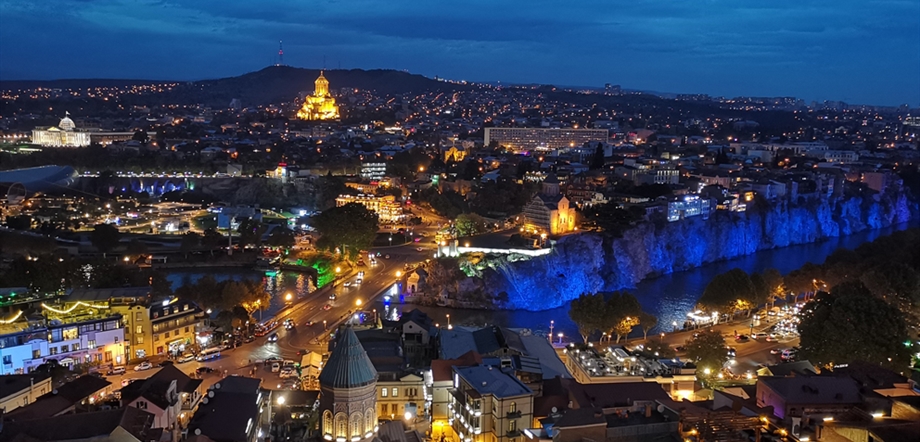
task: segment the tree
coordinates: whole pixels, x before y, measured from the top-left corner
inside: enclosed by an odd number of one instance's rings
[[[602,294],[598,293],[596,294],[583,294],[570,302],[569,316],[576,325],[586,345],[591,335],[605,326],[605,302]]]
[[[469,236],[484,232],[486,229],[486,222],[482,217],[476,214],[461,214],[455,219],[454,223],[458,236]]]
[[[920,303],[920,278],[916,270],[901,262],[882,264],[875,266],[861,276],[860,280],[872,294],[895,304],[901,304],[908,308]]]
[[[800,268],[789,273],[784,277],[784,287],[793,293],[795,299],[797,299],[799,293],[804,294],[807,300],[807,293],[814,293],[816,290],[816,281],[824,278],[821,267],[809,262],[808,262]]]
[[[90,240],[93,246],[98,250],[102,252],[104,256],[118,245],[120,240],[120,233],[115,226],[108,224],[96,224],[90,236]]]
[[[658,317],[644,311],[639,311],[638,317],[639,323],[643,331],[643,339],[647,341],[647,335],[650,330],[657,326],[658,322]]]
[[[687,341],[685,345],[686,349],[687,357],[697,365],[698,371],[710,370],[711,373],[718,373],[728,358],[725,340],[719,331],[712,330],[707,330],[699,333],[694,337]]]
[[[221,245],[222,242],[226,241],[224,237],[218,232],[214,228],[209,228],[204,231],[203,237],[202,235],[201,240],[201,245],[211,251],[211,255],[213,256],[213,250]]]
[[[622,337],[628,337],[633,327],[639,324],[641,311],[641,307],[635,296],[626,291],[616,291],[607,295],[607,300],[604,306],[606,326],[604,329],[610,332],[611,337],[615,335],[618,343]]]
[[[144,243],[137,239],[132,239],[128,244],[126,248],[126,254],[135,256],[147,254],[149,250],[148,246]]]
[[[597,143],[597,145],[590,164],[590,169],[594,170],[603,168],[605,164],[604,148],[602,143]]]
[[[278,247],[289,248],[294,246],[296,242],[296,239],[293,231],[284,227],[276,227],[272,231],[267,240],[267,245],[274,247]]]
[[[237,230],[239,237],[239,242],[241,246],[252,246],[257,247],[262,244],[262,237],[267,229],[262,223],[253,219],[245,219],[240,222]]]
[[[32,221],[31,216],[27,215],[21,215],[17,216],[13,216],[7,217],[6,222],[7,226],[11,229],[18,230],[27,230],[31,229]]]
[[[459,282],[463,280],[467,276],[461,270],[458,258],[436,258],[427,266],[428,275],[425,280],[425,284],[430,290],[431,294],[436,296],[449,295],[455,293],[459,290]]]
[[[186,260],[188,257],[188,253],[197,249],[202,242],[202,236],[194,232],[190,231],[183,235],[180,244],[180,250],[185,254]]]
[[[907,326],[903,316],[897,308],[876,297],[860,281],[848,281],[833,287],[829,293],[821,292],[802,312],[799,327],[801,356],[818,365],[825,366],[860,361],[881,365],[896,370],[902,369],[909,361],[911,350],[905,343],[910,341]]]
[[[755,305],[757,298],[754,286],[748,274],[739,268],[735,268],[724,273],[717,275],[706,287],[698,302],[699,308],[709,311],[717,311],[730,314],[745,310],[750,311]]]
[[[763,271],[762,276],[765,285],[769,291],[768,299],[772,306],[777,299],[785,299],[785,289],[783,285],[783,278],[780,272],[774,268],[768,268]]]
[[[328,250],[333,250],[339,247],[344,247],[343,254],[350,259],[356,258],[361,251],[369,248],[372,244],[378,230],[378,218],[376,214],[358,203],[350,203],[342,206],[329,209],[312,218],[312,225],[321,236],[316,244],[319,249]]]

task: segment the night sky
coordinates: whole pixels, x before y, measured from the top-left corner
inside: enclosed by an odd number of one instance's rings
[[[335,1],[229,0],[83,0],[0,1],[0,79],[129,78],[189,80],[233,76],[257,70],[277,61],[278,40],[284,40],[284,64],[315,68],[329,68],[391,68],[454,79],[599,87],[608,82],[631,89],[730,96],[795,96],[808,100],[841,100],[853,103],[920,106],[920,0],[608,0],[604,1],[522,0],[339,0]]]

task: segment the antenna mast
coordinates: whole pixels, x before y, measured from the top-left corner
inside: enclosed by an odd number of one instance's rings
[[[284,42],[280,41],[279,42],[278,62],[277,66],[282,66],[284,65],[283,56],[283,43]]]

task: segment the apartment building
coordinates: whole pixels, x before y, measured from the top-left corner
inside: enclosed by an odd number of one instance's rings
[[[200,308],[192,302],[171,298],[154,300],[148,287],[137,287],[133,288],[99,289],[75,289],[66,297],[65,306],[69,306],[91,303],[99,309],[106,309],[123,316],[125,326],[124,337],[125,343],[124,354],[127,359],[139,359],[154,355],[169,354],[176,355],[180,354],[196,343],[196,337],[204,316]]]
[[[453,385],[448,422],[460,442],[520,442],[524,440],[522,431],[530,426],[533,420],[533,408],[534,392],[510,372],[493,366],[453,367]]]
[[[484,145],[488,146],[494,141],[500,145],[513,151],[547,151],[580,147],[587,143],[607,142],[610,133],[605,129],[543,128],[509,128],[487,127],[484,134]]]

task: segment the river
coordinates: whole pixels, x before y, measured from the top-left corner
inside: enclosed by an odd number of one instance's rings
[[[740,268],[750,273],[775,268],[784,274],[796,269],[808,262],[823,263],[827,256],[839,248],[853,249],[864,243],[895,231],[920,225],[917,220],[884,229],[870,230],[843,237],[829,239],[814,243],[761,251],[747,256],[708,264],[695,269],[643,280],[634,289],[628,290],[636,295],[644,310],[656,315],[659,319],[659,327],[649,333],[672,331],[673,323],[682,324],[710,280],[719,274],[734,268]],[[561,332],[565,341],[580,340],[575,324],[569,319],[567,306],[543,311],[504,310],[473,310],[418,306],[398,303],[388,304],[378,301],[376,308],[387,313],[387,317],[396,317],[417,307],[442,326],[447,326],[449,314],[451,325],[481,325],[490,324],[518,328],[529,328],[536,334],[546,334],[550,332],[550,322],[554,322],[553,333],[555,342]],[[641,332],[637,327],[631,336],[641,336]]]

